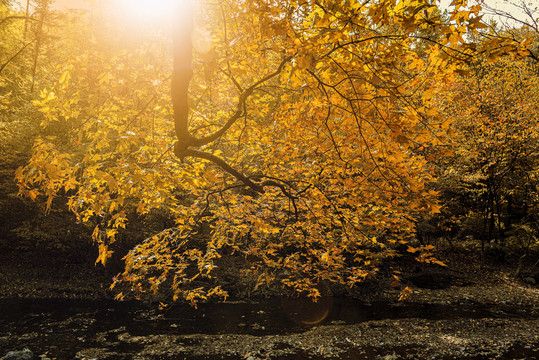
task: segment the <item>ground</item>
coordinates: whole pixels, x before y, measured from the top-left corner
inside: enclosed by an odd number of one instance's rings
[[[475,252],[447,251],[436,255],[450,266],[443,268],[395,262],[391,268],[402,271],[403,285],[392,289],[389,268],[376,279],[353,291],[335,290],[335,295],[317,309],[272,296],[267,298],[235,299],[225,304],[203,304],[197,310],[181,305],[173,305],[161,312],[151,305],[132,303],[117,304],[112,301],[108,286],[112,273],[90,264],[48,263],[41,260],[30,264],[5,254],[0,265],[0,291],[3,310],[15,309],[4,317],[4,331],[0,333],[0,355],[27,347],[37,355],[45,355],[50,358],[109,359],[380,359],[538,359],[539,352],[539,288],[514,276],[515,264],[494,262],[481,269]],[[319,324],[306,324],[302,308],[308,308],[309,316],[318,311],[329,313]],[[409,299],[397,302],[400,291],[406,285],[414,290]]]

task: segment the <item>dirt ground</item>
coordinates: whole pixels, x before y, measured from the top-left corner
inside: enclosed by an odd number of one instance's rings
[[[388,304],[394,312],[377,318],[373,316],[351,321],[346,314],[339,317],[339,303],[332,303],[328,311],[330,315],[320,323],[295,327],[293,331],[263,331],[263,320],[238,325],[243,331],[207,331],[201,326],[199,331],[173,331],[182,327],[182,319],[168,325],[170,330],[138,334],[122,324],[94,333],[88,331],[77,338],[86,345],[77,347],[75,358],[86,359],[289,359],[539,359],[539,287],[514,276],[515,267],[510,264],[490,264],[481,270],[474,254],[464,253],[441,254],[437,256],[448,264],[448,268],[416,267],[393,264],[402,273],[403,284],[399,289],[388,286],[392,278],[382,276],[347,294],[337,291],[335,296],[347,295],[356,298],[358,305],[368,309],[371,304],[378,303]],[[8,257],[0,264],[0,292],[2,298],[50,298],[106,299],[112,297],[107,287],[112,274],[100,268],[78,264],[36,264],[32,266]],[[40,333],[53,331],[46,323],[37,331],[25,333],[7,330],[0,334],[0,356],[10,351],[34,346],[35,356],[62,359],[66,352],[58,351],[58,344],[47,343],[48,338]],[[67,329],[71,326],[92,329],[90,324],[100,321],[90,313],[71,315],[54,325]],[[411,287],[414,291],[407,300],[400,303],[396,301],[403,286]],[[439,309],[435,316],[418,312],[406,312],[427,305]],[[427,280],[417,280],[418,275],[427,274]],[[444,285],[436,288],[429,281]],[[17,327],[16,322],[11,322],[10,326]],[[239,301],[258,302],[254,299]]]

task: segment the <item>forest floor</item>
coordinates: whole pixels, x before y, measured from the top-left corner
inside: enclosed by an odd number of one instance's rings
[[[0,355],[27,347],[37,355],[63,359],[278,359],[539,359],[539,287],[514,276],[515,266],[509,263],[491,263],[481,269],[475,252],[451,251],[437,254],[438,258],[448,264],[447,268],[421,267],[411,266],[405,261],[393,264],[402,274],[404,284],[414,290],[406,301],[397,302],[401,288],[390,288],[391,277],[388,273],[346,294],[338,290],[332,299],[322,302],[321,308],[305,306],[311,314],[301,315],[301,306],[271,295],[267,298],[235,299],[227,304],[205,304],[197,310],[181,305],[173,305],[168,312],[160,312],[151,306],[129,302],[123,305],[113,303],[108,287],[113,273],[90,264],[56,263],[4,254],[0,258]],[[312,316],[313,311],[323,313],[321,322],[309,325],[303,316]]]

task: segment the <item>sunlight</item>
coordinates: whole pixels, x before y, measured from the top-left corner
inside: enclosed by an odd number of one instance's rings
[[[190,7],[192,1],[188,0],[117,0],[119,11],[129,18],[131,18],[136,21],[149,22],[164,21],[169,20],[172,16],[176,16],[191,10]]]

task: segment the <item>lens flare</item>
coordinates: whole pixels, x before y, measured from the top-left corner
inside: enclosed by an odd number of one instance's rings
[[[322,282],[316,286],[322,296],[315,302],[310,298],[303,295],[287,297],[283,297],[281,303],[284,311],[290,319],[297,323],[305,325],[315,325],[324,321],[330,313],[333,305],[333,296],[329,285],[324,282]]]

